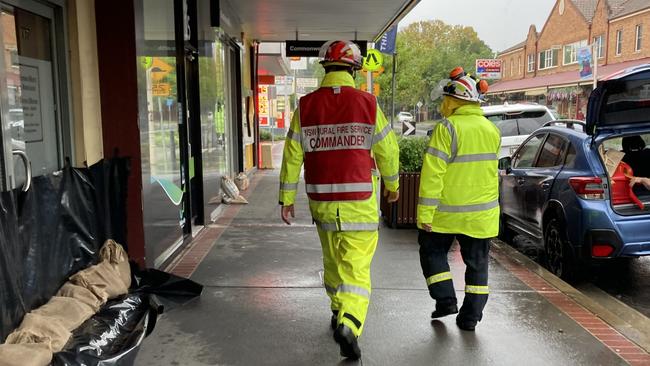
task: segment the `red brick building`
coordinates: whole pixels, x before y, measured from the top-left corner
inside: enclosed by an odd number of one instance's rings
[[[593,68],[594,74],[600,79],[625,68],[645,63],[650,63],[650,0],[557,0],[542,29],[538,32],[532,24],[524,41],[499,53],[497,57],[503,61],[502,79],[490,87],[491,100],[496,103],[506,101],[530,101],[555,107],[562,117],[583,119],[587,98],[593,86],[593,77],[585,79],[580,77],[580,66],[577,55],[579,48],[591,45],[594,56],[598,61],[598,66]]]

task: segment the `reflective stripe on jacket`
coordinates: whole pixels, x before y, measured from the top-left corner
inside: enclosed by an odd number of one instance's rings
[[[374,96],[347,86],[336,86],[334,87],[323,87],[301,98],[299,112],[300,119],[301,139],[304,156],[306,191],[309,198],[315,201],[355,201],[367,199],[371,196],[373,191],[371,170],[375,167],[371,155],[372,139],[375,131],[376,101]]]
[[[498,180],[498,154],[500,147],[500,132],[494,124],[485,118],[478,104],[468,104],[460,107],[448,118],[437,124],[431,137],[424,160],[421,174],[418,207],[418,227],[422,227],[422,223],[431,224],[433,232],[463,234],[476,238],[488,238],[497,236],[499,223]]]
[[[334,201],[318,201],[310,199],[309,206],[313,218],[323,230],[332,231],[373,231],[378,229],[378,220],[377,193],[379,189],[379,182],[377,176],[370,176],[372,190],[369,198],[355,201],[342,200]],[[396,138],[380,108],[376,106],[373,119],[374,129],[370,146],[372,156],[388,190],[397,191],[399,187],[399,151]],[[285,144],[280,179],[279,202],[285,206],[294,204],[303,163],[306,153],[303,149],[304,144],[300,118],[301,113],[298,109],[294,113]],[[320,87],[327,88],[331,94],[333,86],[354,87],[354,79],[345,71],[327,73]],[[307,191],[326,193],[339,190],[341,186],[321,185],[317,184],[305,187]],[[341,187],[345,189],[368,189],[365,187]],[[339,167],[335,165],[333,175],[340,173]],[[368,184],[365,182],[356,182],[355,184]],[[363,170],[364,177],[369,173]],[[310,173],[306,171],[305,178]],[[307,171],[311,167],[306,166]]]

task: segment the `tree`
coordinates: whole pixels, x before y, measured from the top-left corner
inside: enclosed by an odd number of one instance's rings
[[[467,72],[475,73],[475,59],[480,58],[490,58],[493,54],[491,49],[480,39],[472,27],[456,25],[449,25],[439,20],[431,20],[413,23],[398,32],[396,49],[397,49],[396,91],[395,96],[396,111],[403,110],[413,110],[418,101],[429,106],[438,105],[430,100],[430,93],[438,84],[440,80],[447,77],[450,70],[457,66],[462,66]],[[386,57],[384,64],[386,71],[376,79],[382,90],[379,100],[382,106],[390,106],[391,85],[392,57]]]

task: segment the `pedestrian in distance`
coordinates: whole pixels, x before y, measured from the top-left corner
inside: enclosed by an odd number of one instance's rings
[[[435,310],[430,316],[435,319],[455,314],[458,327],[467,331],[474,331],[477,324],[481,319],[488,296],[488,263],[489,239],[498,235],[499,221],[498,180],[498,155],[501,139],[499,129],[483,116],[480,103],[488,88],[487,83],[465,73],[462,68],[458,67],[450,72],[450,78],[441,81],[438,92],[431,93],[434,100],[442,94],[443,98],[440,110],[444,118],[433,130],[424,159],[421,173],[417,213],[420,262],[430,295],[436,301]],[[466,265],[465,280],[465,298],[459,312],[447,255],[455,239],[459,242],[462,258]]]
[[[380,173],[390,202],[396,202],[399,196],[399,151],[396,138],[374,96],[355,89],[354,74],[362,65],[362,55],[357,45],[348,41],[329,41],[320,50],[321,63],[326,73],[319,89],[301,98],[292,120],[285,144],[281,169],[279,198],[282,219],[288,226],[295,215],[294,205],[302,164],[311,215],[316,225],[322,248],[323,256],[325,290],[330,299],[332,315],[330,325],[334,332],[333,337],[340,347],[341,356],[357,360],[362,356],[357,339],[363,332],[371,291],[370,265],[378,242],[378,209],[377,200]]]

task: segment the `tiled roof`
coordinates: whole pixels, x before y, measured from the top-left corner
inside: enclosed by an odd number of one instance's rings
[[[646,9],[650,8],[650,1],[646,0],[608,0],[610,8],[610,19],[621,17],[627,15]]]
[[[592,21],[596,11],[598,0],[572,0],[573,4],[575,5],[589,23]]]
[[[498,53],[498,55],[500,55],[522,48],[526,45],[527,41],[523,41],[509,48]]]

